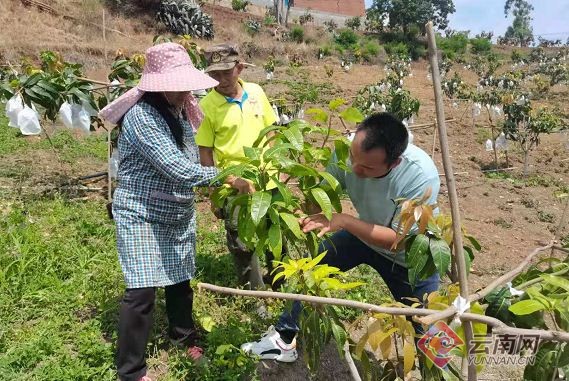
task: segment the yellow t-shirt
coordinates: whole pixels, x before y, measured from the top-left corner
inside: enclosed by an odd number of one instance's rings
[[[226,166],[232,164],[239,164],[238,160],[231,159],[245,157],[243,147],[251,147],[258,138],[260,131],[276,122],[276,116],[262,88],[256,84],[239,81],[248,97],[241,103],[231,102],[223,95],[219,93],[214,89],[201,100],[200,105],[204,113],[204,118],[195,137],[196,144],[200,146],[213,148],[215,165],[219,167],[221,161]]]

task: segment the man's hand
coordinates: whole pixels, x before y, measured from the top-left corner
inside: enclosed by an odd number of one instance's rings
[[[342,213],[334,213],[331,220],[329,220],[322,214],[316,214],[305,217],[299,219],[299,223],[304,233],[307,233],[314,230],[319,230],[318,237],[323,237],[326,233],[330,232],[334,232],[342,229],[342,223],[344,216]]]
[[[248,194],[253,193],[255,192],[255,188],[253,184],[249,181],[244,179],[233,176],[229,176],[226,180],[226,183],[230,185],[233,188],[237,190],[239,194]]]

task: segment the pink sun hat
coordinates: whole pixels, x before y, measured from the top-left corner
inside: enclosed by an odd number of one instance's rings
[[[126,112],[138,102],[145,92],[178,92],[202,90],[217,86],[218,82],[194,67],[189,55],[183,46],[175,43],[161,43],[146,50],[146,60],[142,75],[138,85],[115,100],[100,111],[99,116],[103,119],[115,124],[119,122]],[[203,115],[194,96],[189,94],[184,106],[193,128],[199,127]]]

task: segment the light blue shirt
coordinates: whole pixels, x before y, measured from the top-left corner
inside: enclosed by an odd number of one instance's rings
[[[429,187],[433,190],[428,203],[432,205],[436,203],[440,186],[440,180],[436,166],[426,152],[410,143],[403,154],[401,163],[383,178],[359,178],[351,171],[344,171],[333,163],[327,169],[340,183],[347,192],[361,220],[369,223],[392,228],[397,232],[400,208],[394,200],[402,198],[407,199],[421,198]],[[400,265],[405,266],[405,251],[395,253],[371,244],[365,243],[380,254]],[[348,167],[352,166],[348,161]]]

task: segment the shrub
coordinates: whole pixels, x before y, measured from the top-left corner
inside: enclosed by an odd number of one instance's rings
[[[467,48],[468,40],[466,33],[457,33],[445,38],[437,35],[437,44],[438,48],[442,50],[445,57],[451,59],[457,58],[457,55],[461,55],[465,53]]]
[[[360,46],[360,51],[361,57],[364,61],[368,62],[372,62],[379,54],[381,48],[378,42],[373,40],[365,40]]]
[[[358,30],[361,26],[361,18],[357,16],[346,20],[345,25],[346,27],[351,29],[354,30]]]
[[[267,13],[264,17],[263,21],[263,25],[267,26],[272,25],[277,23],[276,17],[274,15]]]
[[[349,48],[354,46],[358,41],[358,36],[353,30],[349,29],[342,29],[339,34],[335,37],[335,42],[339,45],[344,48]]]
[[[214,35],[213,21],[210,15],[203,13],[198,4],[190,0],[168,0],[162,2],[157,16],[158,20],[162,22],[168,29],[171,33],[179,35],[188,35],[201,38],[212,39]]]
[[[385,50],[388,55],[397,55],[395,56],[409,55],[409,50],[408,45],[402,42],[390,42],[386,44],[385,43],[384,48]]]
[[[319,58],[330,56],[331,56],[332,52],[332,50],[330,46],[329,45],[325,45],[321,47],[320,47],[318,51],[318,54]]]
[[[232,5],[232,9],[236,11],[241,11],[245,12],[247,7],[250,3],[250,1],[246,0],[232,0],[231,5]]]
[[[294,26],[289,33],[289,38],[290,40],[298,43],[302,43],[304,40],[304,30],[302,27],[298,26]]]
[[[253,36],[259,33],[261,28],[261,24],[257,21],[252,19],[250,19],[245,22],[245,27],[249,35]]]
[[[302,25],[304,25],[310,22],[314,22],[314,18],[312,14],[307,10],[304,14],[299,17],[299,23]]]
[[[491,50],[492,44],[490,40],[485,38],[480,37],[478,38],[474,38],[470,40],[471,48],[472,53],[477,54],[486,54],[490,52]]]
[[[326,21],[323,23],[326,27],[329,32],[332,32],[338,28],[338,26],[337,24],[334,20],[330,19],[331,20]]]

